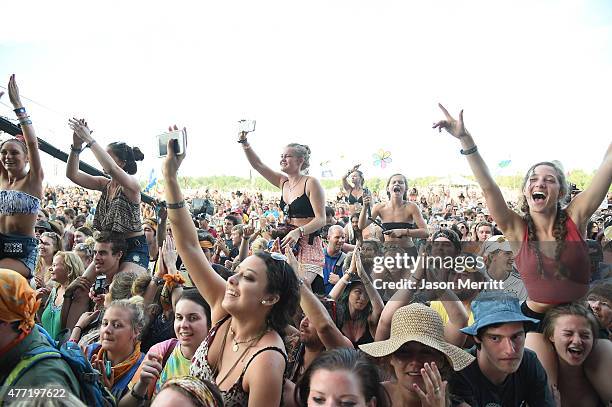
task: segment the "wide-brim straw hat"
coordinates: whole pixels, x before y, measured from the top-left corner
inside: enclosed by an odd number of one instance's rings
[[[389,339],[358,346],[362,351],[373,357],[384,357],[396,352],[404,343],[414,341],[435,349],[444,354],[455,371],[462,370],[474,361],[474,357],[463,350],[446,342],[444,335],[444,328],[442,320],[436,311],[425,305],[417,303],[399,308],[393,315],[391,326],[391,333]]]

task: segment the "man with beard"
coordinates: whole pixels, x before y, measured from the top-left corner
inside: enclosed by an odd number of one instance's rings
[[[293,353],[289,358],[288,373],[289,371],[289,380],[295,383],[316,357],[324,351],[342,347],[353,348],[351,341],[343,335],[336,325],[335,320],[335,301],[321,297],[317,297],[306,284],[302,284],[300,288],[300,306],[304,315],[299,325],[299,334],[300,340]],[[294,394],[292,392],[284,394]]]
[[[502,235],[492,236],[483,243],[482,252],[482,257],[486,267],[483,271],[487,280],[495,281],[499,281],[503,290],[509,294],[516,296],[523,303],[527,298],[527,292],[518,272],[514,268],[514,257],[508,240]]]
[[[469,352],[476,357],[476,360],[459,372],[454,372],[448,383],[448,391],[452,396],[453,405],[488,406],[494,407],[509,406],[536,406],[551,407],[556,406],[548,383],[546,373],[534,352],[524,348],[526,325],[539,322],[523,315],[518,301],[515,297],[502,293],[484,292],[474,300],[473,308],[475,323],[461,330],[465,334],[472,336],[477,346]]]

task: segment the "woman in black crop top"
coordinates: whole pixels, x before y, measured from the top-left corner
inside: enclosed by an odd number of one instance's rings
[[[323,188],[317,179],[306,174],[309,167],[310,150],[308,146],[295,143],[287,145],[281,155],[280,166],[280,172],[276,171],[264,164],[253,150],[246,137],[247,133],[242,132],[239,137],[239,141],[251,166],[272,184],[282,189],[280,205],[285,214],[285,222],[296,227],[284,237],[281,243],[283,247],[298,245],[297,259],[307,273],[308,278],[311,282],[318,276],[323,276],[324,256],[321,239],[318,235],[319,230],[325,225],[325,198]]]
[[[426,239],[429,235],[427,227],[419,208],[415,203],[407,201],[407,182],[405,176],[401,174],[394,174],[389,179],[387,183],[387,195],[390,201],[376,204],[371,210],[371,218],[375,219],[379,218],[383,222],[385,238],[384,246],[399,246],[413,252],[412,254],[416,255],[416,251],[412,238],[419,238]],[[368,217],[368,207],[373,204],[371,196],[364,196],[364,208],[361,212],[359,222],[359,228],[362,230],[368,226],[372,222]],[[411,224],[416,224],[416,229],[413,229]]]
[[[360,210],[363,204],[364,182],[364,177],[363,172],[359,170],[360,164],[357,164],[342,177],[342,184],[348,195],[348,199],[350,214],[352,214]],[[349,176],[351,179],[352,185],[347,180]]]
[[[96,230],[105,231],[121,234],[126,238],[127,250],[123,255],[120,271],[132,270],[138,272],[146,272],[149,264],[149,249],[144,234],[140,212],[140,186],[134,175],[137,170],[136,161],[144,160],[144,156],[137,146],[133,148],[122,142],[115,142],[110,144],[105,148],[98,144],[92,136],[87,124],[84,120],[70,119],[70,126],[73,131],[73,141],[67,163],[66,174],[71,181],[84,188],[103,191],[98,203],[93,223]],[[79,170],[79,155],[84,148],[89,148],[110,178],[89,175]]]

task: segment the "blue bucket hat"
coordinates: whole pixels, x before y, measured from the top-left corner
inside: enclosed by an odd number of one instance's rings
[[[473,301],[471,307],[474,317],[474,324],[465,328],[460,331],[470,336],[476,336],[479,330],[483,328],[491,325],[503,323],[524,322],[536,324],[540,321],[525,316],[521,311],[518,298],[505,293],[493,292],[482,292]]]

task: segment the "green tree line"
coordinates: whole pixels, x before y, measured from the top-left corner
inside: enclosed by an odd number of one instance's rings
[[[181,188],[200,189],[208,188],[213,190],[232,191],[250,189],[255,189],[263,191],[274,191],[279,190],[262,177],[255,177],[252,179],[233,176],[212,176],[208,177],[179,177]],[[582,190],[589,185],[596,171],[590,172],[579,169],[570,171],[567,181],[576,184],[577,188]],[[515,174],[517,175],[495,177],[496,182],[500,187],[518,189],[522,185],[524,174]],[[409,187],[424,188],[435,183],[441,177],[427,176],[429,177],[408,178]],[[366,186],[372,191],[383,191],[386,186],[387,178],[371,177],[366,180]],[[340,179],[321,179],[321,184],[325,190],[330,190],[340,188],[342,184]],[[146,184],[145,179],[140,183],[143,188]],[[473,176],[467,176],[468,179],[475,180]],[[163,185],[163,180],[157,181]]]

